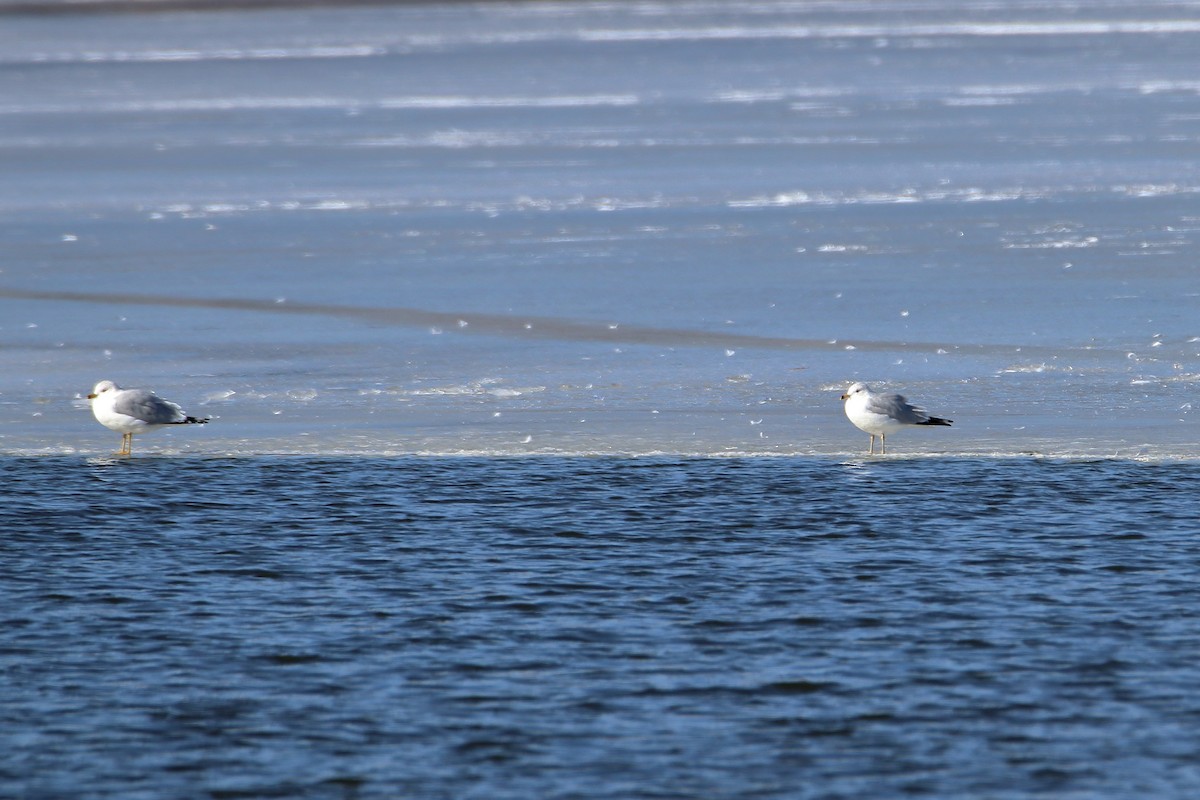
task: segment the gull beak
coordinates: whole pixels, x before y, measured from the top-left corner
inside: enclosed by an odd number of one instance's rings
[[[98,395],[93,393],[91,393],[87,395],[87,399],[91,400],[95,399]]]
[[[850,395],[848,394],[841,394],[840,399],[844,401],[848,399],[849,399]]]

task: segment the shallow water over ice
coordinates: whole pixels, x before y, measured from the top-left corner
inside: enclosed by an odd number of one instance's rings
[[[1200,34],[1167,3],[1076,5],[724,4],[481,4],[158,14],[4,16],[11,37],[0,76],[0,153],[13,169],[0,191],[6,230],[0,273],[0,451],[103,454],[112,446],[79,399],[101,378],[152,388],[215,421],[205,429],[154,434],[135,453],[857,453],[866,439],[842,417],[837,395],[853,379],[900,390],[957,426],[896,437],[898,452],[1192,457],[1197,453],[1193,404],[1200,377],[1194,155],[1200,120],[1193,54]]]

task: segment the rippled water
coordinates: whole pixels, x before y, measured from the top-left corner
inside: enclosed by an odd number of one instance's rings
[[[117,460],[54,457],[2,461],[0,668],[5,677],[0,724],[0,795],[29,798],[86,797],[490,797],[1190,797],[1200,786],[1199,617],[1193,600],[1200,566],[1196,464],[987,459],[684,459],[550,458],[242,459],[152,458]]]

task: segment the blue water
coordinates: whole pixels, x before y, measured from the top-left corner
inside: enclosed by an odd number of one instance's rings
[[[1149,465],[1122,461],[532,458],[259,459],[43,457],[5,461],[0,651],[6,696],[0,714],[0,794],[22,798],[297,797],[544,798],[1191,797],[1200,786],[1199,617],[1193,600],[1200,569],[1195,465]]]
[[[1200,792],[1196,613],[1200,276],[1197,271],[1200,20],[1180,2],[650,2],[408,3],[114,14],[0,1],[0,768],[0,797],[43,798],[1029,798],[1193,798]],[[113,458],[120,438],[93,420],[85,396],[99,379],[152,389],[213,422],[136,437],[132,459]],[[866,457],[867,437],[845,419],[837,396],[854,380],[900,391],[955,426],[889,435],[887,457]]]

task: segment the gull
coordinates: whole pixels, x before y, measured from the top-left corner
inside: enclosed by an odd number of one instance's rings
[[[908,403],[904,397],[898,394],[874,394],[868,386],[859,381],[849,386],[841,398],[845,403],[845,413],[853,424],[871,436],[869,454],[874,454],[875,436],[879,436],[882,455],[886,452],[886,435],[914,425],[951,426],[952,420],[931,416],[922,409]]]
[[[131,455],[132,435],[152,431],[167,425],[208,423],[209,418],[198,418],[186,415],[179,405],[162,399],[149,390],[139,389],[123,389],[110,380],[103,380],[96,384],[92,393],[87,395],[95,418],[103,425],[122,434],[122,446],[117,455]]]

